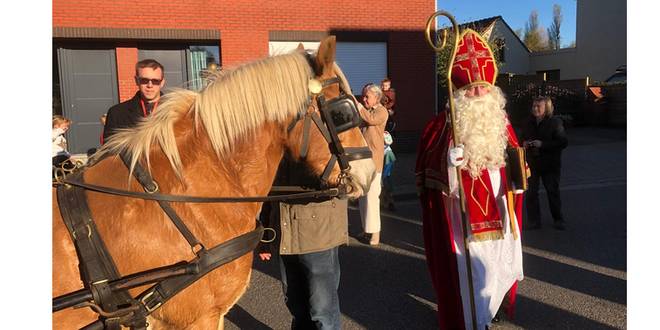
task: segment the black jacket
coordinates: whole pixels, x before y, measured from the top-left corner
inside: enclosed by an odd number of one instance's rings
[[[114,134],[116,129],[134,127],[144,115],[144,113],[140,101],[141,96],[139,90],[131,99],[113,106],[108,110],[105,124],[103,132],[103,141],[107,142],[109,137]]]
[[[527,160],[532,173],[555,172],[559,172],[561,167],[561,151],[568,146],[568,142],[562,119],[558,117],[547,117],[537,124],[536,119],[531,115],[523,128],[523,141],[539,140],[543,143],[540,148],[526,148]]]

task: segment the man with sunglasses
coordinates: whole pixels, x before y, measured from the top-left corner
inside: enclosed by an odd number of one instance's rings
[[[140,119],[148,116],[157,109],[159,100],[162,94],[161,89],[165,86],[164,68],[160,63],[152,59],[145,59],[137,63],[135,69],[135,80],[138,90],[133,98],[124,102],[115,105],[108,110],[102,138],[102,144],[118,130],[116,129],[134,127],[138,123]]]

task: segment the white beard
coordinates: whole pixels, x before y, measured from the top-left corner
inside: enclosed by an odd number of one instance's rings
[[[456,108],[456,133],[460,142],[464,147],[464,162],[461,167],[467,170],[473,178],[477,178],[484,169],[499,169],[505,165],[505,149],[508,143],[507,128],[507,118],[504,108],[506,101],[499,87],[491,87],[491,92],[483,96],[467,98],[462,90],[454,97]]]

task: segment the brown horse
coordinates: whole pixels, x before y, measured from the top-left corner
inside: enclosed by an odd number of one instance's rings
[[[310,105],[308,82],[310,78],[325,79],[339,76],[347,89],[347,81],[334,61],[335,53],[335,37],[328,37],[322,41],[315,56],[309,61],[301,51],[255,61],[221,73],[202,92],[178,91],[166,95],[157,112],[134,128],[117,133],[99,153],[127,152],[134,163],[139,162],[149,169],[164,194],[176,195],[213,196],[264,196],[269,192],[279,163],[286,151],[293,158],[305,162],[310,171],[320,176],[331,155],[326,141],[318,129],[310,130],[307,157],[300,158],[303,127],[303,121],[296,119],[307,111],[319,111]],[[125,275],[192,259],[194,255],[186,241],[155,202],[87,191],[87,198],[96,225],[121,274]],[[178,294],[149,317],[150,327],[154,329],[210,329],[223,328],[223,317],[245,291],[251,274],[252,254],[249,253],[213,271]],[[261,203],[224,203],[214,204],[172,203],[173,207],[193,233],[206,247],[211,247],[254,229]],[[61,217],[55,193],[53,191],[53,297],[82,289],[75,249]],[[84,182],[133,191],[143,191],[119,158],[111,155],[84,172]],[[53,314],[53,329],[77,329],[94,321],[98,315],[86,308],[62,310]],[[375,171],[372,159],[351,161],[352,197],[361,195]],[[367,146],[357,127],[338,134],[343,146]],[[321,91],[327,100],[340,94],[339,84],[330,84]],[[337,184],[340,169],[336,165],[330,179],[330,184]],[[144,288],[130,290],[133,296]]]

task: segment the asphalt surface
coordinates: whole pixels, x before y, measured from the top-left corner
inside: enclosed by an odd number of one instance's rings
[[[565,231],[554,231],[544,191],[541,192],[543,229],[524,232],[522,236],[525,278],[519,286],[515,320],[503,319],[494,325],[493,329],[625,329],[627,319],[626,282],[626,131],[619,129],[568,128],[569,146],[564,152],[561,189],[564,214],[569,228]],[[414,154],[397,154],[395,173],[395,187],[396,211],[382,211],[381,246],[371,247],[360,243],[353,238],[360,230],[359,213],[354,206],[349,209],[349,233],[352,237],[349,245],[340,248],[341,277],[340,298],[343,329],[436,329],[436,298],[432,289],[424,257],[420,208],[414,189]],[[276,261],[262,262],[255,258],[250,287],[226,317],[226,329],[289,329],[291,317],[286,308],[279,279],[279,267]]]

